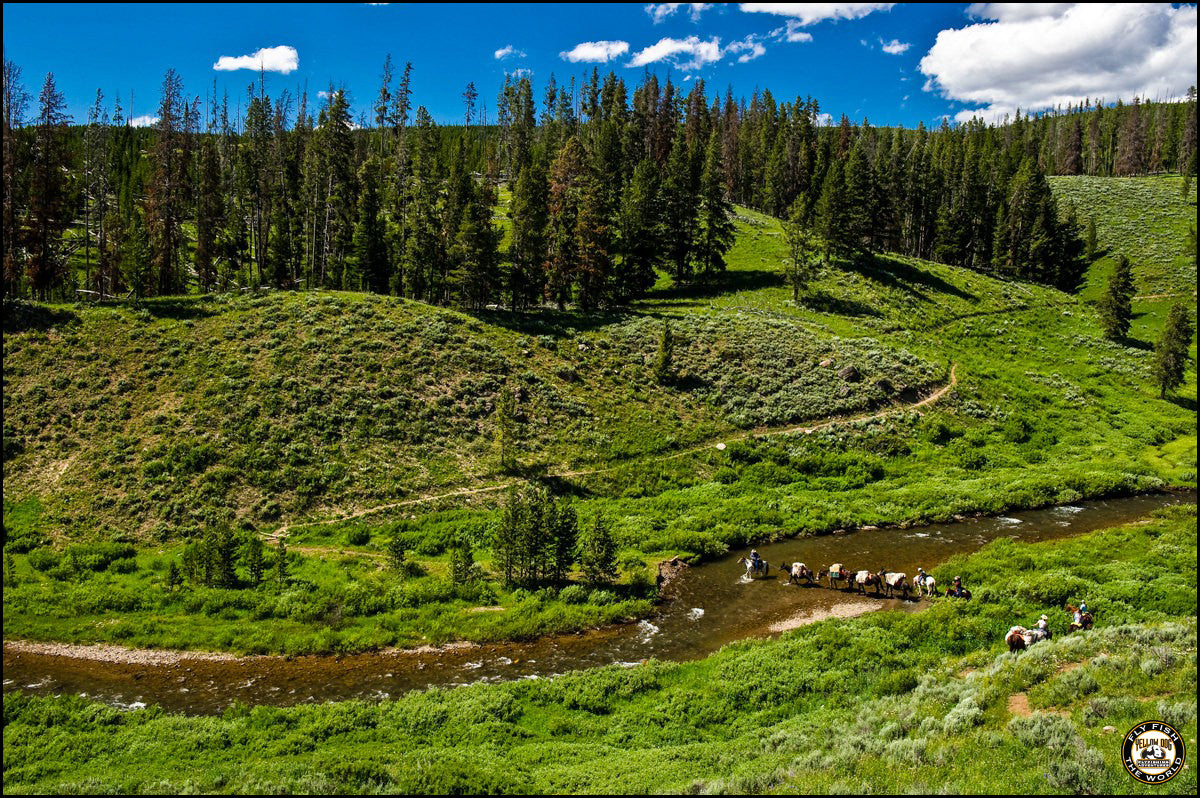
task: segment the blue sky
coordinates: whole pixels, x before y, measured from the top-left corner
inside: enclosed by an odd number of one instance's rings
[[[132,93],[134,117],[152,117],[158,102],[163,73],[171,66],[179,73],[189,96],[228,92],[232,106],[258,78],[258,64],[265,66],[268,92],[309,90],[310,101],[331,84],[348,89],[356,116],[368,110],[378,90],[384,58],[413,63],[413,105],[425,105],[440,123],[460,121],[463,111],[461,92],[473,80],[491,116],[506,72],[529,71],[537,100],[551,72],[561,84],[596,67],[622,76],[632,89],[647,68],[688,87],[697,77],[705,80],[710,96],[731,86],[735,95],[749,97],[756,88],[769,87],[778,100],[812,95],[826,112],[883,125],[937,124],[944,115],[959,120],[978,112],[990,121],[1017,107],[1034,110],[1089,97],[1179,97],[1196,81],[1196,6],[1163,4],[946,4],[830,3],[826,4],[432,5],[389,4],[297,5],[4,5],[3,55],[21,67],[32,110],[46,73],[52,71],[76,121],[83,121],[99,87],[109,108],[118,93],[127,114]]]

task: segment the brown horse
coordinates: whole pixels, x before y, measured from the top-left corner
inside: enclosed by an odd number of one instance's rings
[[[1024,627],[1019,626],[1015,626],[1010,629],[1006,635],[1005,640],[1008,646],[1010,653],[1025,650],[1027,646],[1025,638],[1027,631]]]
[[[1067,612],[1072,615],[1072,621],[1069,625],[1068,632],[1080,630],[1088,630],[1092,628],[1094,622],[1094,618],[1090,612],[1086,612],[1080,613],[1080,619],[1078,622],[1074,621],[1075,614],[1079,612],[1078,608],[1070,603],[1066,605]]]
[[[853,586],[852,577],[853,572],[841,563],[834,563],[830,567],[819,572],[817,576],[818,583],[823,579],[828,577],[829,585],[831,589],[835,588],[839,582],[846,582],[845,589],[849,589]]]
[[[901,573],[889,572],[885,570],[880,572],[885,593],[889,598],[893,596],[894,591],[898,590],[902,591],[903,598],[907,599],[911,590],[906,573]]]
[[[785,584],[796,584],[802,579],[806,581],[811,585],[814,580],[814,574],[804,563],[798,562],[793,562],[790,567],[786,565],[781,565],[780,570],[788,574],[788,582]]]
[[[865,595],[867,586],[874,586],[876,596],[880,596],[882,580],[879,575],[867,570],[860,570],[853,575],[853,585],[857,586],[860,593]]]

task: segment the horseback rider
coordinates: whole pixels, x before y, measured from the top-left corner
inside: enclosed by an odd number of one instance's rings
[[[955,575],[952,586],[948,592],[948,595],[953,597],[964,598],[966,594],[963,587],[961,577]]]
[[[1042,631],[1045,635],[1046,639],[1052,639],[1052,634],[1049,628],[1047,615],[1042,614],[1039,619],[1036,625],[1037,629]]]

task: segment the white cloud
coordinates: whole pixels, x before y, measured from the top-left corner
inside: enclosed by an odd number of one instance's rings
[[[920,63],[920,71],[927,76],[925,91],[936,91],[943,97],[983,107],[959,112],[955,117],[962,122],[978,115],[991,122],[1018,108],[1037,110],[1080,101],[1086,97],[1110,100],[1140,96],[1168,99],[1182,96],[1197,74],[1197,10],[1195,6],[1173,7],[1166,4],[1087,4],[1043,4],[1033,8],[1007,4],[978,4],[970,8],[973,16],[989,21],[939,33],[936,42]]]
[[[129,125],[133,127],[150,127],[156,125],[160,121],[160,117],[149,115],[141,115],[133,118],[129,120]]]
[[[516,49],[513,45],[509,44],[502,48],[498,49],[494,52],[494,59],[501,60],[510,57],[524,58],[526,53]]]
[[[813,40],[812,35],[799,29],[804,25],[797,20],[789,19],[784,27],[777,28],[770,33],[771,37],[777,39],[782,37],[788,42],[809,42]]]
[[[318,98],[323,99],[328,99],[330,96],[330,92],[323,90],[319,90],[317,93]]]
[[[895,39],[888,42],[884,42],[880,39],[881,49],[886,53],[896,55],[902,54],[911,47],[911,43],[901,42]]]
[[[687,7],[693,22],[698,21],[702,12],[712,7],[710,3],[663,3],[655,4],[646,5],[645,10],[656,25],[672,15],[682,7]]]
[[[572,50],[560,52],[560,57],[571,62],[605,63],[627,52],[629,48],[628,42],[622,41],[597,41],[579,43]]]
[[[981,19],[987,19],[1008,22],[1015,22],[1051,16],[1059,16],[1076,4],[1070,3],[974,3],[968,7],[966,13],[970,16]]]
[[[533,70],[526,68],[517,68],[508,73],[509,74],[518,78],[525,77],[529,77],[533,75]]]
[[[682,70],[689,71],[720,60],[724,55],[717,36],[705,42],[695,36],[690,36],[682,40],[665,37],[658,42],[636,53],[628,66],[636,67],[668,60]],[[691,56],[681,61],[679,56]]]
[[[816,123],[818,126],[827,127],[833,125],[833,119],[831,114],[824,112],[817,114]]]
[[[263,70],[288,74],[298,68],[298,51],[292,46],[278,46],[269,48],[263,48],[249,55],[237,56],[221,56],[213,66],[214,70],[227,71],[244,69],[255,70]]]
[[[745,63],[766,54],[766,47],[761,43],[755,35],[751,34],[746,37],[742,40],[730,43],[725,49],[725,53],[730,54],[743,53],[737,59],[738,63]]]
[[[790,17],[796,20],[800,26],[809,26],[828,19],[858,19],[879,10],[889,10],[896,4],[892,3],[740,3],[740,11],[752,13],[766,13]]]

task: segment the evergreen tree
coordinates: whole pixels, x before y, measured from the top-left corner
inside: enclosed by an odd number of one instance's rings
[[[591,528],[584,534],[580,543],[580,563],[585,580],[592,585],[608,585],[616,580],[618,573],[616,556],[617,550],[616,542],[607,521],[602,515],[598,514],[594,519]]]
[[[377,156],[370,156],[364,163],[358,174],[361,189],[358,200],[358,214],[353,236],[353,250],[357,280],[352,280],[345,288],[365,289],[375,293],[387,294],[391,280],[391,266],[385,238],[385,224],[382,215],[382,163]]]
[[[1130,263],[1124,254],[1117,256],[1114,272],[1110,277],[1107,290],[1099,304],[1099,315],[1105,338],[1116,341],[1122,340],[1128,334],[1132,317],[1132,299],[1135,294]]]
[[[802,199],[793,203],[789,217],[783,228],[789,251],[789,258],[787,266],[787,278],[793,289],[793,302],[799,304],[800,291],[807,291],[812,280],[816,278],[819,267],[818,243],[816,235],[804,222],[804,209]]]
[[[469,181],[461,219],[450,254],[451,261],[455,264],[454,282],[460,303],[468,309],[481,309],[497,297],[501,281],[499,245],[502,233],[491,221],[491,209],[482,196],[482,192]]]
[[[663,238],[661,242],[665,258],[677,283],[683,283],[692,279],[692,265],[698,221],[697,180],[683,131],[679,129],[666,166],[666,177],[663,185],[664,211]]]
[[[1089,263],[1093,262],[1097,256],[1097,232],[1094,216],[1089,216],[1086,232],[1084,256],[1086,261]]]
[[[660,243],[663,233],[663,209],[657,167],[652,160],[643,160],[635,167],[632,179],[623,192],[619,221],[619,248],[621,256],[616,268],[616,290],[618,298],[626,301],[642,295],[653,286],[656,280],[656,269],[662,265],[663,255]]]
[[[26,151],[20,144],[18,130],[24,123],[25,111],[29,98],[21,80],[21,67],[4,58],[0,96],[2,107],[0,143],[3,149],[3,183],[2,226],[0,230],[0,239],[3,243],[3,266],[0,272],[3,282],[3,296],[19,296],[27,267],[26,258],[27,249],[21,233],[24,220],[21,179],[25,173]]]
[[[179,587],[182,583],[182,578],[179,566],[175,560],[171,560],[169,564],[166,579],[166,585],[169,591],[173,591]]]
[[[245,542],[243,548],[243,556],[250,574],[250,583],[256,586],[261,583],[265,570],[265,548],[261,539],[256,535],[252,534]]]
[[[510,307],[516,311],[538,304],[545,281],[545,266],[547,257],[548,189],[546,172],[540,161],[535,161],[530,168],[523,170],[517,180],[511,208],[512,238],[509,250],[510,266],[507,279],[507,288],[510,299]]]
[[[402,574],[406,571],[407,565],[406,546],[404,538],[401,533],[401,529],[394,529],[392,535],[386,545],[386,552],[389,564],[392,570]]]
[[[816,211],[817,221],[817,230],[824,241],[824,259],[827,266],[834,256],[841,258],[852,256],[856,250],[847,200],[843,166],[836,160],[831,165],[822,186],[822,190]]]
[[[72,119],[65,113],[66,101],[57,89],[52,72],[48,73],[40,95],[33,154],[29,172],[29,195],[27,230],[25,248],[28,254],[28,275],[31,289],[35,297],[43,301],[62,294],[67,276],[67,253],[64,243],[64,232],[73,220],[72,191],[70,181],[67,127]],[[5,250],[13,243],[5,241]]]
[[[500,520],[492,526],[490,537],[493,565],[500,575],[506,587],[513,585],[516,581],[518,557],[518,535],[521,522],[521,508],[517,498],[517,488],[513,487],[509,490]]]
[[[842,236],[843,247],[848,255],[871,251],[873,242],[872,223],[874,216],[874,173],[866,151],[866,135],[862,134],[857,139],[851,151],[845,172],[844,224],[846,228]]]
[[[736,229],[732,216],[732,206],[725,197],[722,175],[718,137],[714,135],[709,138],[700,186],[698,222],[700,231],[696,241],[696,258],[701,274],[710,277],[725,269],[725,254],[733,245],[736,235]]]
[[[574,506],[565,499],[558,503],[549,505],[553,512],[548,512],[548,521],[551,526],[551,534],[553,541],[553,565],[551,579],[560,584],[565,583],[578,556],[578,519]]]
[[[213,289],[217,281],[216,264],[216,238],[223,217],[222,198],[220,187],[220,167],[216,145],[211,136],[206,136],[201,146],[200,180],[196,211],[196,243],[194,255],[194,263],[200,290],[205,293]]]
[[[579,307],[583,310],[589,311],[608,303],[611,290],[613,267],[613,235],[606,210],[607,204],[603,182],[595,175],[584,180],[575,229],[577,261],[576,274]]]
[[[1168,392],[1176,389],[1183,383],[1190,358],[1189,349],[1194,330],[1185,304],[1179,303],[1172,306],[1162,333],[1155,346],[1152,373],[1155,385],[1160,388],[1160,398],[1165,399]]]
[[[186,164],[182,157],[184,143],[183,138],[187,108],[181,79],[173,69],[168,69],[164,78],[156,128],[156,139],[152,154],[153,170],[146,197],[146,225],[150,255],[155,273],[154,293],[161,295],[178,294],[184,292],[184,277],[180,262],[185,243],[183,228],[187,190]]]
[[[468,540],[460,539],[451,548],[450,574],[452,583],[456,585],[466,585],[478,581],[479,573],[473,557],[472,548]]]
[[[547,277],[550,296],[561,311],[570,299],[579,255],[577,250],[578,240],[576,229],[580,205],[580,184],[585,173],[583,148],[576,137],[572,136],[566,142],[556,158],[550,173]]]

